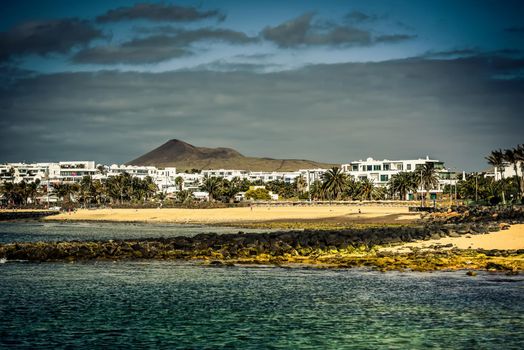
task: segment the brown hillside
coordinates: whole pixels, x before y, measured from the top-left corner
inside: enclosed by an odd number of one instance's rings
[[[306,160],[281,159],[246,157],[232,148],[215,148],[197,147],[179,140],[174,139],[168,141],[159,147],[127,163],[130,165],[142,165],[162,167],[175,166],[181,171],[193,169],[231,169],[257,171],[294,171],[299,169],[316,168],[328,168],[339,165],[322,163]]]

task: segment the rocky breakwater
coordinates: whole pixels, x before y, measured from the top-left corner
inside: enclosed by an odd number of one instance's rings
[[[461,231],[450,223],[440,227],[429,225],[322,231],[295,231],[264,233],[249,233],[225,234],[205,233],[192,237],[183,237],[131,240],[117,240],[85,242],[76,241],[68,242],[13,243],[0,245],[0,257],[8,260],[41,261],[125,260],[134,259],[170,259],[198,260],[211,265],[252,264],[305,264],[326,267],[349,267],[366,266],[386,270],[392,269],[429,270],[454,269],[488,269],[496,267],[500,270],[516,271],[524,270],[524,251],[466,251],[437,249],[432,252],[388,253],[378,252],[377,248],[381,246],[430,239],[438,234],[439,237]],[[472,233],[476,230],[485,232],[473,224],[463,233]],[[492,229],[500,229],[497,225],[493,225]]]
[[[445,223],[450,224],[461,224],[468,223],[483,224],[504,223],[508,225],[515,224],[524,224],[524,206],[510,206],[506,207],[458,207],[453,210],[440,209],[440,211],[428,214],[424,216],[423,221],[427,224],[432,223],[437,224],[441,224]]]

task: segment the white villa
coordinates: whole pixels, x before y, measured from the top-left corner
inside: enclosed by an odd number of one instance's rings
[[[516,175],[517,175],[522,177],[523,175],[521,166],[521,162],[517,162],[517,172],[515,172],[514,166],[511,164],[506,164],[503,169],[502,171],[502,175],[501,177],[501,172],[499,168],[495,167],[494,170],[494,176],[496,181],[501,180],[502,176],[505,178],[510,178]]]
[[[361,160],[341,165],[342,171],[358,180],[367,179],[371,180],[376,185],[381,186],[385,186],[394,174],[402,172],[414,172],[421,166],[428,163],[433,164],[439,178],[439,186],[430,192],[442,192],[444,185],[454,185],[458,180],[458,176],[454,173],[445,168],[444,163],[438,160],[427,157],[423,158],[406,160],[376,160],[370,157],[365,160]]]
[[[85,176],[96,176],[99,171],[95,166],[93,161],[67,161],[55,163],[14,163],[0,164],[0,182],[11,182],[18,183],[24,181],[29,182],[33,182],[37,180],[43,181],[60,182],[79,182]]]

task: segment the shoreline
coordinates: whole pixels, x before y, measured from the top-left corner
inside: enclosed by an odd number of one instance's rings
[[[524,271],[524,249],[460,249],[449,246],[434,245],[429,249],[412,248],[408,251],[383,251],[384,246],[429,238],[430,234],[425,227],[408,227],[390,228],[385,227],[372,229],[356,229],[337,231],[285,231],[261,233],[246,233],[228,234],[202,233],[192,237],[179,236],[170,238],[161,238],[117,240],[17,243],[0,244],[0,258],[6,261],[63,262],[88,261],[166,260],[192,261],[211,266],[258,265],[288,266],[298,264],[321,268],[349,268],[364,267],[378,270],[417,271],[476,270],[501,271],[514,274]]]
[[[160,209],[82,209],[74,212],[62,213],[53,216],[42,218],[42,221],[122,222],[164,223],[212,225],[245,228],[271,228],[290,229],[300,226],[304,228],[312,228],[322,226],[332,229],[339,227],[350,227],[356,224],[405,224],[412,223],[420,218],[420,213],[410,213],[407,207],[394,207],[368,206],[365,210],[360,206],[323,206],[321,207],[262,207],[195,209],[164,208]]]

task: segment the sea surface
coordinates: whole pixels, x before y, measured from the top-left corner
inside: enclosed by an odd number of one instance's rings
[[[250,232],[266,232],[271,230],[247,229],[243,229],[228,227],[218,227],[199,225],[160,224],[89,222],[45,222],[33,220],[23,221],[0,222],[0,243],[50,241],[90,241],[95,240],[157,238],[162,237],[166,238],[178,236],[193,236],[200,233],[207,232],[215,232],[221,234],[227,233]]]
[[[466,276],[464,271],[427,273],[395,272],[384,273],[358,269],[337,269],[287,268],[263,266],[209,267],[182,262],[158,261],[87,262],[81,263],[33,263],[8,261],[0,264],[0,348],[43,349],[103,348],[108,349],[150,348],[179,349],[506,349],[524,349],[524,277],[482,272],[476,277]],[[114,237],[114,233],[97,232],[112,228],[110,224],[89,226],[95,237]],[[67,239],[86,233],[85,225],[70,224]],[[11,228],[16,241],[24,234]],[[11,241],[2,223],[4,241]],[[56,229],[49,239],[55,240]]]

